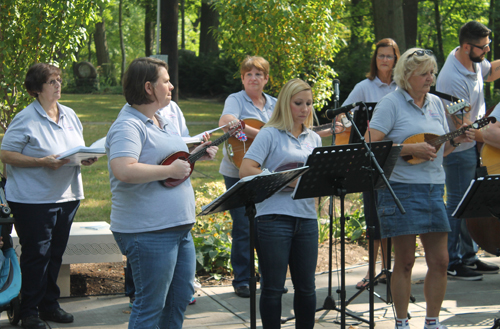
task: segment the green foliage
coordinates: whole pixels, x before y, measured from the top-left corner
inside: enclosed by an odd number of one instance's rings
[[[0,5],[0,126],[5,130],[16,113],[25,107],[32,101],[29,96],[24,90],[23,84],[27,70],[32,65],[39,62],[48,62],[64,68],[75,59],[74,53],[86,37],[86,27],[96,19],[96,11],[98,4],[106,0],[72,0],[68,1],[46,0],[33,1],[10,0],[3,0]]]
[[[319,110],[332,95],[331,79],[336,73],[330,65],[337,50],[338,35],[343,27],[339,22],[335,13],[343,12],[343,2],[336,0],[303,0],[293,1],[279,0],[259,1],[237,0],[221,0],[214,3],[220,15],[220,22],[217,34],[222,49],[238,63],[247,55],[259,55],[267,59],[271,65],[270,80],[267,86],[268,92],[273,95],[277,95],[285,82],[293,78],[301,78],[312,85],[315,98],[315,104]],[[239,76],[239,71],[234,73]]]
[[[458,33],[461,26],[467,22],[472,20],[476,20],[488,26],[488,21],[489,1],[475,0],[464,1],[456,0],[439,0],[439,6],[444,55],[443,56],[444,60],[453,49],[459,45],[458,38]],[[421,1],[419,4],[418,23],[417,46],[428,49],[432,49],[436,54],[438,53],[437,30],[438,28],[435,23],[435,16],[434,1]],[[444,63],[438,63],[440,69]]]
[[[349,194],[350,198],[348,200],[352,203],[349,210],[345,212],[346,221],[345,223],[344,232],[345,238],[351,241],[355,241],[364,237],[363,234],[366,228],[365,221],[364,210],[362,206],[362,200],[359,193],[354,194]],[[319,243],[321,244],[329,239],[329,226],[328,210],[330,202],[330,198],[326,197],[318,206],[318,223]],[[333,217],[333,238],[338,239],[341,237],[340,217]],[[340,213],[340,209],[336,208],[336,213]]]
[[[232,222],[228,211],[205,216],[199,217],[193,229],[192,233],[196,251],[197,268],[197,272],[204,272],[212,274],[226,274],[231,272],[230,262],[231,240],[230,234],[232,227]],[[196,213],[201,212],[201,207],[208,204],[214,199],[225,192],[225,184],[221,181],[208,183],[203,185],[195,191],[196,207]]]

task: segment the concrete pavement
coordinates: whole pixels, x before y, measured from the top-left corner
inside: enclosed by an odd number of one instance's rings
[[[447,291],[440,316],[441,323],[451,328],[492,328],[495,318],[500,318],[500,274],[484,275],[484,280],[475,282],[448,280]],[[203,329],[225,329],[250,328],[250,300],[238,297],[234,293],[231,286],[206,286],[197,291],[196,304],[188,306],[184,328]],[[74,315],[76,321],[71,324],[58,324],[49,322],[50,328],[111,328],[122,329],[127,328],[129,315],[128,298],[121,295],[110,296],[75,298],[60,298],[62,308]],[[425,303],[423,293],[423,281],[426,271],[425,258],[419,257],[416,262],[413,273],[412,295],[417,299],[410,306],[410,324],[412,328],[423,329],[425,314]],[[386,329],[394,329],[394,315],[392,304],[388,304],[375,296],[375,328]],[[348,312],[368,320],[369,314],[369,293],[365,290],[347,306]],[[367,264],[346,269],[346,294],[348,299],[356,293],[355,283],[366,274]],[[338,328],[342,316],[338,310],[316,312],[317,328]],[[317,306],[322,307],[328,294],[328,273],[323,273],[316,276],[317,296]],[[283,295],[283,317],[292,316],[293,290],[291,280],[286,280],[290,293]],[[333,285],[332,289],[337,308],[341,309],[336,290],[340,283],[340,272],[333,272],[332,278]],[[346,324],[353,327],[368,328],[368,324],[358,321],[346,315]],[[382,298],[386,300],[386,285],[378,284],[374,289]],[[10,325],[4,312],[1,317],[0,324],[1,328],[17,328]],[[500,257],[482,257],[483,261],[494,263],[500,266]],[[296,323],[292,320],[282,325],[282,328],[294,328]],[[257,328],[261,328],[259,314],[257,305]]]

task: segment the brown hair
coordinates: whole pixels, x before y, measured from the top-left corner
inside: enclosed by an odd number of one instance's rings
[[[43,84],[46,83],[48,78],[53,74],[61,75],[61,70],[57,67],[53,65],[45,63],[38,63],[33,65],[29,68],[25,78],[24,85],[29,95],[33,97],[37,98],[39,93],[43,91]]]
[[[145,83],[149,81],[154,87],[159,77],[159,71],[162,66],[168,71],[168,65],[163,61],[155,58],[147,57],[141,57],[143,58],[138,58],[132,61],[124,75],[122,81],[123,93],[128,104],[135,105],[149,104],[153,102],[145,91]]]
[[[393,68],[394,68],[400,56],[400,52],[399,48],[397,44],[393,39],[389,38],[385,38],[377,42],[375,51],[374,52],[372,56],[370,66],[370,70],[366,75],[366,76],[369,80],[373,80],[378,74],[377,61],[376,63],[378,49],[382,47],[392,47],[394,52],[395,59]]]
[[[267,78],[268,74],[269,75],[270,66],[268,61],[262,57],[258,56],[248,56],[241,62],[240,67],[240,73],[242,76],[247,72],[251,71],[254,67],[258,70],[263,72]]]

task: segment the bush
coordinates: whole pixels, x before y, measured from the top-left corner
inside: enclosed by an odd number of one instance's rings
[[[192,52],[184,50],[179,50],[179,89],[183,94],[200,96],[221,97],[225,97],[230,94],[242,90],[241,80],[239,78],[239,68],[232,59],[226,58],[222,53],[219,57],[215,55],[203,55],[197,56]]]
[[[193,238],[196,251],[197,269],[196,267],[197,274],[201,274],[208,273],[215,276],[223,274],[229,274],[233,271],[230,262],[231,240],[232,221],[228,211],[223,211],[212,215],[199,217],[192,231]],[[211,182],[204,185],[195,191],[196,209],[197,214],[201,212],[201,207],[208,204],[217,197],[225,192],[225,186],[223,182]]]

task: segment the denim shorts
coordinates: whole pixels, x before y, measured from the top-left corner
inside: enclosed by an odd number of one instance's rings
[[[393,190],[403,206],[406,213],[402,214],[396,204],[391,194],[387,188],[378,190],[378,216],[380,221],[382,238],[386,238],[403,235],[413,235],[434,232],[450,232],[451,230],[449,223],[443,198],[444,192],[444,184],[411,184],[390,182]]]

